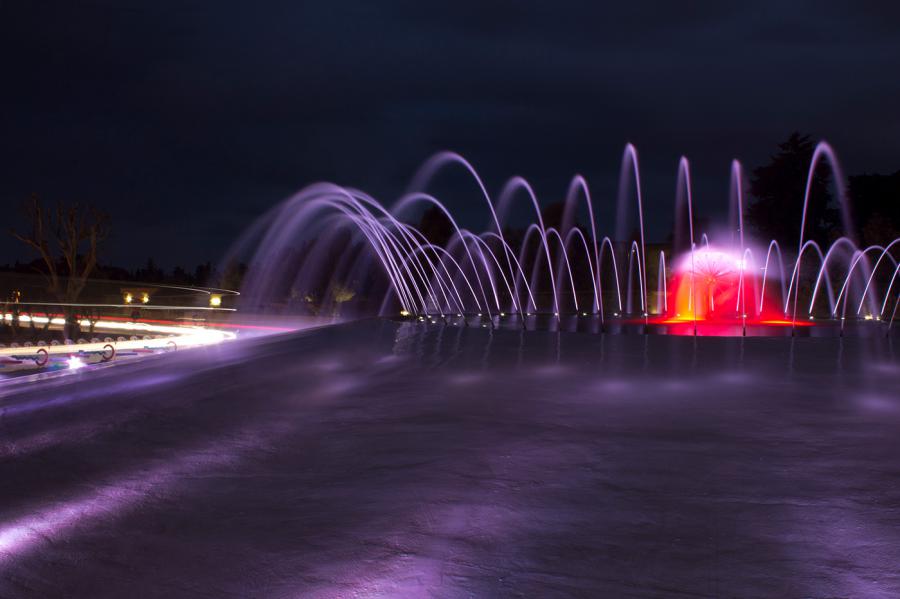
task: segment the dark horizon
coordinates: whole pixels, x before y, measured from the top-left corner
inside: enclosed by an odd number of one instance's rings
[[[2,201],[9,214],[33,191],[48,202],[77,200],[96,204],[113,217],[113,234],[103,253],[103,262],[135,267],[151,256],[164,268],[216,262],[241,230],[270,206],[309,183],[322,180],[360,187],[387,201],[401,193],[418,166],[434,152],[449,148],[470,158],[495,193],[506,178],[519,173],[534,184],[544,205],[560,199],[571,175],[580,171],[591,185],[602,228],[610,231],[621,150],[629,140],[640,150],[650,238],[662,238],[672,220],[676,165],[682,153],[691,160],[698,212],[714,219],[725,217],[730,159],[739,158],[748,170],[763,163],[794,129],[832,143],[848,175],[900,170],[900,125],[895,106],[900,84],[891,74],[900,69],[900,9],[875,3],[847,6],[831,2],[730,8],[709,1],[690,10],[669,5],[548,7],[538,2],[500,8],[460,2],[445,10],[403,2],[375,7],[354,1],[326,6],[281,3],[262,13],[232,2],[156,3],[135,7],[100,1],[76,8],[63,2],[3,3],[5,73]],[[487,216],[476,194],[446,200],[467,225],[482,228]],[[2,263],[31,260],[29,250],[5,234],[0,237]]]

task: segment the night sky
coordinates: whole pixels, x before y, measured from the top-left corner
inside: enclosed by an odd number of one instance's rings
[[[152,256],[165,267],[217,260],[244,226],[267,208],[308,183],[324,180],[360,187],[388,202],[401,192],[419,164],[435,151],[452,148],[471,159],[495,191],[506,177],[520,173],[535,184],[543,203],[558,200],[575,171],[587,176],[608,232],[622,146],[629,140],[640,149],[651,236],[663,237],[671,223],[677,158],[683,153],[691,159],[699,213],[714,216],[725,213],[729,161],[737,156],[748,168],[760,164],[793,129],[831,141],[849,174],[900,170],[900,4],[888,2],[756,2],[570,3],[542,1],[489,2],[361,2],[105,1],[56,2],[0,0],[2,63],[0,191],[5,214],[13,213],[31,191],[47,199],[91,201],[111,213],[115,228],[104,255],[105,261],[133,267]],[[482,230],[488,220],[475,192],[447,199],[466,225]],[[5,233],[0,238],[0,264],[31,256]]]

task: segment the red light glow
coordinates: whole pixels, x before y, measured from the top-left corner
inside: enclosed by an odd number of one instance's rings
[[[778,310],[779,302],[773,291],[777,286],[776,281],[769,280],[766,284],[765,299],[761,296],[762,282],[761,271],[739,253],[707,247],[683,255],[676,261],[673,275],[668,286],[667,312],[652,321],[661,324],[676,325],[670,332],[688,334],[693,332],[693,327],[681,327],[677,325],[702,325],[706,334],[721,335],[735,334],[744,325],[762,325],[778,327],[791,326],[811,326],[807,321],[793,322]]]

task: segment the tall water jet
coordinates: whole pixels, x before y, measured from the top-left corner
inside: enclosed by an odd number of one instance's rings
[[[620,169],[617,209],[617,239],[624,239],[626,235],[625,230],[627,221],[625,217],[627,213],[627,201],[629,186],[629,181],[633,181],[633,185],[636,203],[639,230],[640,256],[641,269],[645,267],[646,249],[646,244],[644,228],[644,213],[640,172],[637,149],[629,142],[624,148]],[[645,320],[647,316],[647,291],[645,285],[641,290],[641,306]],[[641,275],[642,285],[646,283],[646,271],[642,271]],[[621,303],[618,308],[622,309]]]

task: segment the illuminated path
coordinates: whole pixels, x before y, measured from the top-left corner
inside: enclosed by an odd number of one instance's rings
[[[0,384],[6,374],[31,372],[36,374],[31,378],[40,377],[47,371],[58,371],[59,366],[66,370],[76,370],[91,364],[110,362],[116,359],[140,357],[159,352],[211,345],[235,339],[236,335],[233,331],[161,321],[134,321],[102,317],[94,323],[96,331],[88,335],[97,339],[102,338],[110,340],[55,345],[40,343],[19,347],[0,347]],[[65,324],[65,319],[23,315],[18,318],[21,323],[33,322],[43,325],[49,322],[58,329]],[[15,315],[0,313],[0,317],[10,321]],[[84,320],[80,323],[85,329],[91,325],[90,321]],[[5,393],[0,385],[0,398]],[[123,334],[131,335],[132,339],[126,339]],[[139,338],[152,334],[153,338]]]
[[[888,339],[725,339],[526,333],[367,321],[323,330],[208,346],[38,383],[0,401],[0,597],[415,597],[423,596],[792,597],[896,597],[900,591],[900,364]]]

